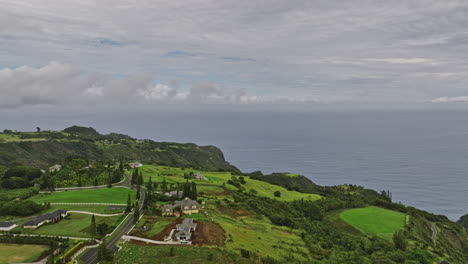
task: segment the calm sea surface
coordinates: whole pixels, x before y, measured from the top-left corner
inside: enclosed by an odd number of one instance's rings
[[[105,133],[113,131],[125,133],[138,138],[147,138],[159,141],[192,142],[204,145],[216,145],[222,149],[228,161],[246,172],[260,170],[266,173],[275,172],[291,172],[303,174],[320,185],[333,185],[347,183],[362,185],[379,191],[384,189],[392,191],[394,200],[432,212],[446,215],[455,221],[468,211],[468,111],[454,110],[450,111],[418,110],[392,111],[350,110],[266,111],[201,111],[102,112],[98,114],[69,112],[61,114],[4,112],[0,112],[1,128],[33,130],[37,125],[47,129],[60,129],[73,124],[92,126]]]

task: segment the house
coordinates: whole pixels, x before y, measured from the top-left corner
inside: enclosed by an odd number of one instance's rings
[[[191,235],[192,235],[190,231],[184,230],[182,231],[177,232],[175,236],[176,236],[176,239],[182,242],[186,242],[191,239]]]
[[[143,166],[143,164],[139,162],[131,162],[133,163],[129,163],[129,166],[132,168],[139,168]]]
[[[9,222],[8,221],[4,222],[0,222],[0,231],[9,231],[15,228],[16,226],[17,228],[17,224],[13,222]]]
[[[60,171],[62,168],[62,166],[60,165],[53,165],[55,166],[51,166],[49,169],[49,173],[50,171],[51,173]]]
[[[178,241],[184,242],[188,242],[188,240],[190,240],[192,236],[192,232],[195,231],[197,224],[193,222],[193,219],[189,218],[187,218],[183,220],[182,224],[180,224],[176,225],[176,228],[177,232],[175,236]]]
[[[175,211],[180,210],[182,214],[191,215],[191,214],[198,213],[201,207],[199,203],[198,202],[187,197],[180,201],[175,201],[174,204],[167,204],[162,207],[162,215],[165,216],[174,215]]]
[[[208,180],[203,174],[199,173],[195,173],[192,175],[195,179],[200,180],[208,181]]]
[[[183,220],[182,224],[177,224],[176,227],[177,231],[195,231],[197,224],[193,222],[193,219],[189,218],[187,218]]]
[[[25,228],[35,229],[43,225],[44,224],[57,222],[61,220],[68,215],[68,211],[64,210],[57,210],[53,212],[48,214],[41,215],[37,217],[33,220],[27,222],[22,226]]]

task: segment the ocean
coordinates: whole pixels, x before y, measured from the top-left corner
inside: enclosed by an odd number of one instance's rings
[[[178,110],[107,111],[93,112],[89,111],[39,112],[32,111],[26,114],[22,111],[12,110],[0,112],[0,129],[34,130],[37,125],[45,129],[61,129],[74,124],[94,127],[103,133],[114,132],[125,133],[137,138],[146,138],[158,141],[191,142],[203,145],[215,145],[222,149],[227,160],[245,172],[260,170],[265,173],[278,172],[290,172],[302,174],[320,185],[354,184],[377,190],[390,190],[393,195],[393,200],[438,214],[444,214],[454,221],[468,212],[468,110],[384,110],[360,109],[256,110]]]

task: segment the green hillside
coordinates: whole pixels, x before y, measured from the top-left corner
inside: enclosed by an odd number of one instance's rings
[[[125,135],[113,133],[106,135],[101,135],[92,128],[73,126],[61,132],[46,131],[40,132],[14,132],[0,133],[0,166],[10,166],[14,164],[22,164],[40,168],[44,168],[58,163],[62,163],[67,159],[73,158],[109,160],[116,159],[137,160],[144,163],[156,163],[179,167],[183,167],[216,171],[229,171],[238,172],[239,170],[225,161],[223,153],[217,148],[213,146],[199,146],[190,143],[184,144],[168,142],[157,142],[150,140],[137,140]]]

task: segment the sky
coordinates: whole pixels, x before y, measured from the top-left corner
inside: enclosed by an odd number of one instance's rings
[[[371,1],[325,1],[241,0],[236,1],[202,0],[191,1],[127,0],[44,0],[38,1],[0,0],[0,108],[21,108],[35,106],[143,106],[148,107],[164,105],[230,105],[234,106],[292,104],[308,105],[323,104],[427,104],[432,105],[468,103],[468,1],[437,0]]]

